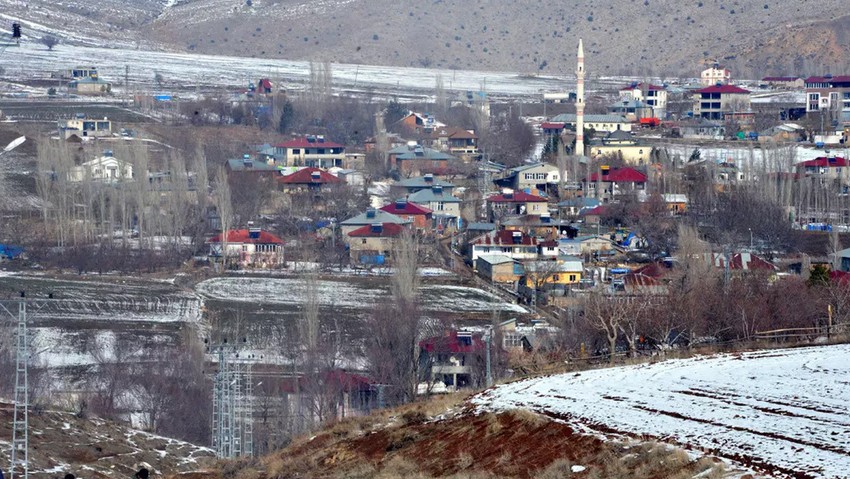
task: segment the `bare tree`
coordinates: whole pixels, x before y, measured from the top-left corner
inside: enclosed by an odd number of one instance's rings
[[[233,215],[233,209],[231,197],[231,193],[227,173],[224,167],[220,167],[216,174],[216,176],[213,193],[214,203],[219,216],[221,235],[221,251],[222,263],[226,268],[228,255],[227,244],[227,235],[232,225]]]

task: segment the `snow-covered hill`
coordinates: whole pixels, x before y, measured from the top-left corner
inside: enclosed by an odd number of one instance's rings
[[[645,435],[672,441],[693,449],[709,451],[779,475],[793,475],[798,478],[850,478],[850,345],[831,346],[765,351],[666,361],[660,363],[605,369],[520,381],[491,389],[472,399],[479,410],[492,411],[525,408],[563,419],[569,423],[595,431],[615,431],[631,435]]]

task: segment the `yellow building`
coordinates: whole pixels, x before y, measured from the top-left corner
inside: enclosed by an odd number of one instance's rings
[[[559,256],[557,259],[528,261],[522,264],[524,274],[522,278],[524,285],[530,288],[545,289],[549,287],[564,287],[569,285],[578,284],[581,280],[583,271],[583,267],[581,259],[571,256]]]
[[[595,159],[602,158],[620,158],[629,165],[641,165],[649,163],[652,147],[641,143],[628,132],[622,131],[617,131],[609,134],[600,140],[596,140],[590,147],[591,158]]]

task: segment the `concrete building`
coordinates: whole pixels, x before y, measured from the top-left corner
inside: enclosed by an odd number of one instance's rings
[[[105,117],[102,119],[88,119],[85,114],[81,114],[72,119],[61,121],[58,124],[59,133],[62,138],[67,140],[73,136],[81,138],[90,138],[107,137],[112,136],[112,125],[110,120]]]
[[[829,76],[810,77],[805,80],[806,98],[806,112],[826,111],[834,112],[834,118],[844,123],[850,123],[850,76]]]
[[[220,233],[207,241],[210,256],[219,257],[225,256],[227,262],[234,261],[244,267],[257,267],[264,268],[282,266],[284,259],[284,250],[283,241],[275,235],[255,227],[249,223],[248,229],[228,230],[226,237],[226,252],[223,251],[222,237]]]
[[[733,85],[715,85],[695,91],[695,95],[693,111],[695,117],[699,117],[711,120],[723,120],[727,115],[742,112],[750,112],[750,91]]]
[[[500,254],[485,254],[477,257],[474,265],[476,271],[479,276],[493,283],[514,283],[520,278],[522,271],[520,264],[514,259],[508,256]]]
[[[310,135],[274,145],[274,152],[281,166],[301,166],[321,168],[345,167],[346,158],[344,146],[328,141],[322,136],[314,136]]]
[[[627,120],[624,116],[618,115],[584,115],[584,128],[593,130],[598,134],[608,133],[619,130],[628,131],[632,131],[632,123]],[[559,133],[565,129],[575,131],[577,123],[577,118],[576,114],[561,114],[552,118],[548,125],[551,126],[550,130]]]
[[[652,116],[660,118],[664,118],[666,114],[667,104],[667,91],[665,87],[657,85],[640,83],[635,82],[619,90],[621,100],[643,102],[651,111]]]
[[[107,95],[111,93],[111,83],[98,78],[87,77],[78,79],[68,82],[68,91],[73,94],[88,95]]]
[[[700,84],[705,86],[728,85],[731,80],[731,73],[729,69],[725,69],[716,64],[702,71],[700,77]]]

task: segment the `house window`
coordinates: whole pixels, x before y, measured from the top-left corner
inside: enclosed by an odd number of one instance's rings
[[[508,348],[518,348],[522,346],[522,335],[518,333],[514,332],[506,332],[503,337],[503,347]]]
[[[559,275],[555,274],[554,276],[553,274],[553,281],[559,281]]]
[[[300,149],[293,149],[292,152],[293,155],[297,155],[301,153]]]
[[[576,275],[570,275],[569,277],[569,281],[572,282],[574,282],[576,279]]]
[[[364,238],[360,241],[363,242],[360,244],[365,244],[363,245],[367,244],[367,240],[368,239]]]

